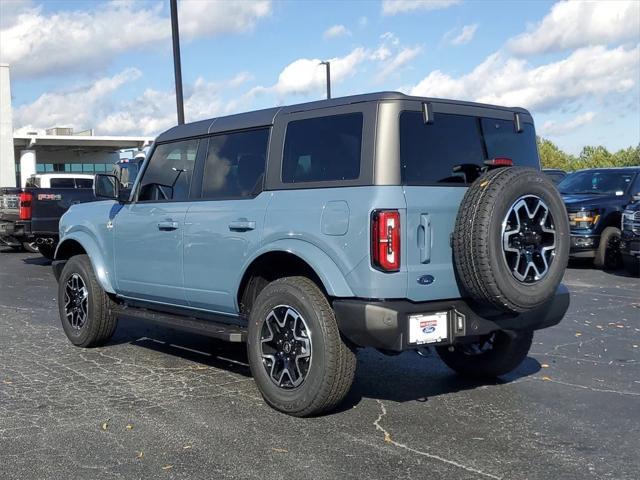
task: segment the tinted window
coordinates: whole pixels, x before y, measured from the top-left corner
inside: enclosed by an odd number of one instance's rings
[[[360,174],[360,162],[362,138],[363,118],[362,113],[355,113],[292,121],[287,125],[282,172],[282,179],[283,183],[316,182],[357,179]]]
[[[183,200],[188,198],[190,186],[199,140],[187,140],[171,143],[158,145],[155,150],[140,184],[138,200],[142,201],[159,200]]]
[[[75,180],[76,188],[93,188],[93,179],[83,178],[76,178]]]
[[[75,188],[74,178],[51,178],[50,181],[50,188]]]
[[[561,193],[566,194],[592,194],[615,195],[619,191],[621,195],[626,192],[634,177],[634,173],[627,173],[611,171],[584,171],[582,172],[576,172],[566,177],[558,186]]]
[[[533,124],[523,124],[523,132],[516,133],[513,121],[491,119],[451,114],[435,113],[433,124],[424,124],[422,112],[403,112],[400,117],[400,147],[403,184],[424,184],[439,183],[468,184],[478,177],[486,159],[505,157],[512,159],[516,165],[539,166]]]
[[[203,198],[211,199],[222,198],[238,198],[251,196],[259,193],[262,187],[269,136],[269,129],[256,130],[232,133],[211,137],[208,142],[208,150],[204,173],[202,192]]]
[[[481,118],[482,131],[487,151],[487,158],[508,158],[512,160],[518,165],[539,168],[539,163],[535,133],[533,125],[529,123],[522,123],[522,132],[517,133],[515,129],[515,122],[510,120],[502,120],[486,118]]]

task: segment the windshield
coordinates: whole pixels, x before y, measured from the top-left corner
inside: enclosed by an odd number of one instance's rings
[[[584,172],[576,172],[566,177],[558,186],[559,191],[563,194],[588,194],[611,195],[621,195],[625,193],[634,177],[634,173],[592,171],[586,171]]]

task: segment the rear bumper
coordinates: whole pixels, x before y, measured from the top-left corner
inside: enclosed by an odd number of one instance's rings
[[[332,303],[341,333],[356,345],[394,351],[400,351],[418,348],[424,345],[409,343],[409,316],[413,314],[424,314],[440,312],[448,312],[448,338],[440,343],[431,345],[448,345],[460,342],[464,338],[487,334],[499,330],[537,330],[559,324],[569,307],[570,297],[568,289],[561,284],[550,302],[542,308],[517,315],[490,315],[477,313],[463,299],[415,303],[406,300],[374,301],[355,299],[337,299]]]
[[[29,221],[0,221],[0,239],[2,243],[9,245],[19,245],[23,242],[28,241],[31,237],[31,226]]]

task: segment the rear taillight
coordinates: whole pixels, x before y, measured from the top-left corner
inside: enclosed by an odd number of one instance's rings
[[[31,220],[32,194],[28,192],[21,192],[19,198],[19,220]]]
[[[384,271],[389,272],[398,271],[400,268],[400,216],[398,210],[377,210],[372,213],[371,230],[371,248],[372,262],[373,266]]]
[[[499,167],[506,167],[513,166],[513,160],[509,158],[504,158],[498,157],[500,158],[495,158],[487,160],[484,161],[484,164],[488,166]]]

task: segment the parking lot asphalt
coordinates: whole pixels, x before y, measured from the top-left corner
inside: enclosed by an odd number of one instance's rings
[[[264,404],[250,375],[243,345],[232,345],[139,322],[121,321],[113,339],[106,347],[84,350],[71,346],[61,328],[56,305],[57,287],[48,262],[37,255],[0,251],[0,479],[207,478],[295,479],[302,478],[445,479],[638,479],[640,471],[640,281],[618,272],[602,272],[582,266],[568,270],[564,279],[573,294],[570,312],[560,325],[536,333],[531,354],[515,372],[492,384],[469,381],[456,376],[433,354],[423,357],[411,351],[391,358],[369,349],[359,352],[356,379],[350,395],[340,410],[320,418],[296,419],[276,412]]]

